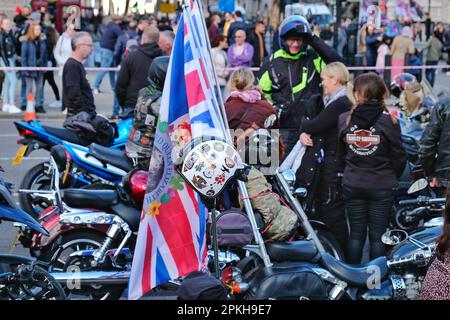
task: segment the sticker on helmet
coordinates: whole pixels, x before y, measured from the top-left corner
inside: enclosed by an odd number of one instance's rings
[[[199,159],[199,155],[197,153],[193,152],[190,157],[185,163],[185,168],[186,166],[189,170],[192,169],[192,168],[197,160]]]
[[[198,172],[199,172],[203,169],[205,165],[204,161],[201,161],[200,163],[195,166],[195,170]]]
[[[223,184],[225,181],[225,174],[223,173],[215,177],[215,179],[216,183],[221,184]]]
[[[208,168],[203,171],[203,175],[207,178],[211,178],[214,174],[214,170],[210,169],[212,168]]]
[[[215,150],[218,152],[220,152],[224,151],[224,145],[222,143],[218,142],[216,142],[215,144],[214,142],[214,146],[213,144]]]
[[[196,175],[194,175],[192,183],[193,181],[194,186],[200,189],[202,189],[206,187],[207,183],[205,179],[200,176]]]
[[[206,154],[210,151],[211,147],[209,145],[205,144],[201,146],[201,151],[205,154]]]
[[[235,166],[236,162],[232,159],[228,157],[226,157],[225,160],[225,165],[229,168],[233,168]]]

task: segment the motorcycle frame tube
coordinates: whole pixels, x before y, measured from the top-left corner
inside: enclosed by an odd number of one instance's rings
[[[249,197],[244,181],[238,181],[238,185],[243,198],[245,208],[251,224],[252,226],[254,237],[259,248],[260,257],[261,257],[264,263],[265,267],[269,268],[273,265],[271,262],[266,250],[264,242],[260,233],[259,233],[254,214]]]
[[[280,172],[276,172],[276,176],[277,180],[280,184],[290,203],[292,207],[298,216],[301,220],[302,225],[305,230],[307,234],[312,240],[321,254],[326,251],[318,238],[316,233],[314,229],[310,223],[308,218],[297,199],[293,197],[289,190],[289,186],[284,178]]]

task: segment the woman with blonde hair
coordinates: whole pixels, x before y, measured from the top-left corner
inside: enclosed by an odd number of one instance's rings
[[[392,61],[391,62],[392,66],[400,67],[404,66],[405,62],[405,56],[407,53],[411,55],[415,53],[414,47],[414,43],[412,39],[412,29],[408,26],[402,27],[401,35],[395,37],[391,46],[391,57]],[[393,80],[397,74],[403,73],[403,69],[400,68],[396,69],[391,69],[391,79]]]
[[[53,50],[53,53],[57,64],[60,69],[58,75],[62,76],[63,67],[65,63],[72,53],[71,42],[72,37],[76,34],[75,25],[75,16],[71,16],[67,19],[65,32],[59,37]]]
[[[385,255],[385,246],[381,241],[381,237],[388,227],[394,200],[395,190],[406,163],[406,154],[402,146],[400,126],[395,118],[391,117],[385,103],[385,99],[388,94],[388,90],[383,80],[376,73],[370,72],[358,76],[354,81],[354,95],[356,102],[351,111],[343,114],[339,117],[339,158],[344,168],[343,175],[343,194],[350,227],[350,233],[347,248],[347,259],[349,263],[357,264],[361,263],[362,253],[367,234],[369,229],[370,259]]]
[[[331,230],[343,250],[347,243],[348,234],[339,176],[340,171],[337,165],[338,121],[340,115],[351,109],[352,103],[347,95],[347,89],[349,78],[349,73],[345,65],[340,62],[334,62],[325,66],[321,75],[324,98],[320,95],[312,96],[306,106],[306,113],[301,125],[300,142],[307,147],[297,174],[297,182],[299,186],[309,188],[308,209],[312,207],[314,199],[318,219],[324,222]]]
[[[230,129],[240,129],[244,130],[244,133],[238,137],[238,142],[243,141],[254,131],[260,128],[264,128],[264,123],[267,118],[276,112],[269,102],[263,100],[260,91],[255,85],[255,78],[253,72],[248,68],[239,68],[231,74],[227,87],[227,91],[229,92],[229,97],[225,104],[225,108]]]

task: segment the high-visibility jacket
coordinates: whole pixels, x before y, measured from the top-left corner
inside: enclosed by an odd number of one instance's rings
[[[314,50],[310,49],[303,51],[296,55],[292,55],[281,49],[266,58],[260,70],[258,84],[266,98],[282,111],[280,119],[280,128],[299,128],[304,112],[304,103],[314,94],[321,93],[321,81],[320,74],[327,62],[328,63],[342,60],[336,50],[330,47],[319,38],[314,36],[310,45]]]

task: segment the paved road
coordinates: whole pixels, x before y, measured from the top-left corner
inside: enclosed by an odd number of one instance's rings
[[[6,119],[0,119],[0,164],[6,172],[0,173],[2,178],[6,181],[13,183],[15,187],[14,197],[18,206],[17,191],[23,178],[25,173],[31,168],[37,164],[47,160],[49,156],[48,152],[44,150],[39,150],[31,153],[29,157],[25,158],[19,166],[13,166],[11,162],[14,157],[19,146],[16,141],[20,138],[14,125],[12,120]],[[3,222],[0,226],[0,252],[3,253],[8,252],[10,244],[15,235],[15,231],[10,222]],[[50,119],[41,121],[45,124],[51,126],[61,126],[63,120],[57,119]],[[19,245],[15,253],[28,255],[27,251],[20,246]]]

